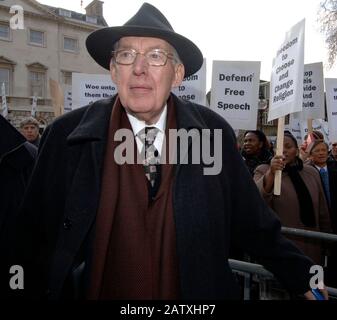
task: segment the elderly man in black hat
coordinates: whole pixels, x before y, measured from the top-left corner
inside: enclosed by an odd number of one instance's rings
[[[42,138],[40,155],[28,191],[22,214],[22,228],[18,231],[17,262],[25,269],[25,292],[28,296],[39,297],[46,295],[51,299],[84,297],[90,299],[234,299],[240,296],[228,262],[229,247],[234,243],[255,257],[277,276],[291,292],[312,297],[309,292],[310,270],[313,263],[280,234],[280,222],[264,203],[237,150],[235,135],[227,122],[206,107],[183,101],[170,92],[173,87],[178,86],[185,76],[193,74],[201,67],[203,60],[200,50],[189,40],[175,32],[163,14],[146,2],[124,26],[104,28],[94,32],[86,40],[87,49],[97,63],[109,70],[119,93],[110,99],[101,100],[60,117],[46,129]],[[220,128],[222,142],[211,151],[221,153],[221,171],[213,175],[204,175],[204,169],[208,164],[203,162],[191,163],[192,146],[196,138],[181,151],[189,160],[170,163],[148,161],[146,154],[143,163],[118,163],[113,155],[124,141],[115,138],[121,128],[131,130],[135,153],[152,148],[151,155],[158,158],[169,139],[165,139],[171,129],[199,132],[206,129],[208,138],[213,140]]]

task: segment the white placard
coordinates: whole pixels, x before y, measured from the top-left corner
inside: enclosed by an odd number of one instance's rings
[[[318,131],[322,133],[324,138],[324,141],[328,143],[329,145],[329,133],[328,124],[325,120],[321,119],[314,119],[312,122],[312,128],[314,131]],[[302,140],[303,142],[305,137],[308,133],[308,122],[305,120],[301,120],[300,126],[301,128],[301,132]]]
[[[242,62],[236,61],[213,61],[212,80],[211,103],[211,109],[218,113],[229,122],[233,129],[254,130],[256,129],[257,121],[258,99],[260,74],[260,62],[250,62],[246,61]]]
[[[32,98],[31,114],[32,117],[35,117],[37,109],[37,98],[38,97],[34,96]]]
[[[202,66],[198,72],[184,79],[180,86],[173,89],[172,92],[179,97],[185,100],[187,100],[197,104],[206,105],[206,59],[204,59]]]
[[[270,104],[268,116],[268,122],[294,112],[298,112],[302,110],[303,92],[304,51],[304,42],[305,20],[303,19],[290,30],[286,35],[285,39],[277,53],[273,63],[271,78],[270,95]]]
[[[100,74],[72,73],[72,110],[86,105],[98,100],[102,99],[107,98],[117,93],[117,89],[116,85],[112,81],[110,75]]]
[[[291,113],[289,119],[289,124],[285,126],[285,130],[287,130],[291,132],[291,133],[296,139],[299,145],[301,144],[303,140],[301,130],[301,120],[293,116],[296,114]]]
[[[65,84],[63,85],[64,99],[64,113],[68,112],[72,110],[72,86],[70,85]]]
[[[1,109],[2,115],[5,118],[7,118],[8,114],[8,108],[6,100],[6,96],[5,83],[2,83],[1,89],[2,99]]]
[[[326,78],[325,81],[326,96],[327,110],[327,115],[329,131],[329,135],[330,141],[331,143],[336,142],[337,142],[337,78]]]
[[[303,93],[303,107],[301,116],[303,120],[312,119],[325,119],[324,96],[324,89],[323,70],[323,66],[322,62],[318,62],[320,63],[306,64],[304,66]]]

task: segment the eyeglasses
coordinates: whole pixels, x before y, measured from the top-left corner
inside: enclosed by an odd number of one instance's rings
[[[337,146],[337,143],[333,143],[332,146],[335,147]]]
[[[153,49],[145,53],[139,52],[133,49],[120,49],[122,50],[112,51],[113,56],[117,64],[126,65],[130,65],[134,63],[136,58],[138,54],[144,55],[146,59],[148,64],[151,66],[162,66],[166,65],[167,61],[167,59],[172,59],[174,58],[173,54],[165,52],[164,50],[158,49]]]

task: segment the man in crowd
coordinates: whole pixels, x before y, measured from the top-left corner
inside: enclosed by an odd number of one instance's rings
[[[39,130],[39,123],[36,119],[32,117],[28,117],[21,121],[20,126],[20,130],[23,135],[27,140],[29,142],[33,144],[37,147],[39,146],[40,139]]]

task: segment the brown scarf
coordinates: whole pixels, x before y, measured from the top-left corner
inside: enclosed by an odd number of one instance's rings
[[[176,254],[176,242],[174,216],[172,201],[173,165],[162,165],[162,175],[161,184],[155,198],[150,203],[148,197],[147,182],[142,164],[132,164],[118,165],[114,160],[114,151],[120,142],[113,142],[114,133],[120,128],[132,129],[125,112],[117,98],[111,114],[107,146],[103,170],[101,196],[97,214],[92,257],[91,279],[87,297],[91,299],[177,299],[179,295],[178,266]],[[169,99],[166,132],[168,138],[168,128],[176,128],[175,109],[172,99]],[[135,140],[134,142],[135,156],[137,151]],[[167,151],[169,141],[166,141]]]

